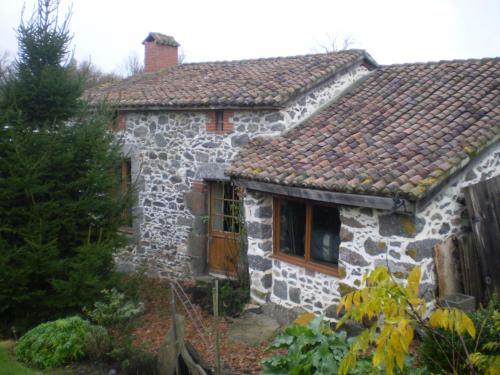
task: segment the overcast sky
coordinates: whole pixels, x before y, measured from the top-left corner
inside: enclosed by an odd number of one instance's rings
[[[355,42],[351,47],[366,49],[380,64],[500,56],[500,0],[345,0],[339,1],[297,0],[200,0],[61,0],[61,11],[66,12],[71,4],[73,13],[70,26],[74,36],[75,55],[78,60],[89,59],[105,71],[123,71],[124,60],[132,53],[137,53],[142,59],[143,51],[142,41],[151,30],[171,35],[181,44],[188,62],[239,59],[304,54],[321,51],[321,45],[328,44],[336,35],[339,41],[350,35]],[[28,16],[37,0],[0,0],[0,53],[7,51],[15,55],[17,44],[14,31],[20,20],[24,2]]]

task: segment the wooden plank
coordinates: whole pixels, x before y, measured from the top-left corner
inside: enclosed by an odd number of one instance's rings
[[[439,297],[443,297],[460,292],[459,287],[459,279],[457,270],[458,270],[457,260],[455,256],[456,251],[456,247],[452,238],[450,236],[444,243],[435,245],[434,249],[435,253],[435,266],[438,279],[438,285]]]
[[[474,246],[473,238],[473,234],[467,234],[461,238],[456,240],[460,260],[463,289],[464,293],[475,297],[477,302],[481,302],[483,299],[483,285],[481,269],[478,260],[477,252]]]
[[[415,213],[415,204],[402,198],[400,207],[395,207],[393,198],[385,197],[343,193],[310,189],[304,188],[292,187],[248,180],[240,179],[234,182],[238,185],[243,186],[249,189],[259,191],[275,194],[331,203],[353,206],[366,207],[405,213]]]
[[[481,267],[482,279],[486,292],[487,296],[491,294],[495,288],[500,288],[500,176],[496,177],[465,188],[463,190],[469,215],[469,219],[472,229],[474,238],[475,246],[477,250],[477,258]]]

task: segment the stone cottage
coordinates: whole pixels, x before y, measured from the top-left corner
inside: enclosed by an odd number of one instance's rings
[[[330,312],[342,293],[356,286],[356,279],[365,271],[384,263],[401,279],[414,264],[423,265],[423,291],[435,288],[433,248],[463,230],[462,213],[464,209],[460,189],[465,185],[500,175],[500,59],[489,59],[380,66],[363,50],[351,50],[324,54],[222,62],[176,64],[178,43],[171,37],[151,32],[145,40],[145,73],[88,92],[91,101],[108,100],[119,112],[119,133],[124,136],[125,176],[138,181],[137,203],[132,220],[130,247],[120,257],[121,269],[133,269],[143,264],[158,275],[183,278],[210,273],[232,276],[237,272],[241,235],[246,232],[253,299],[260,303],[271,301],[287,307],[299,306],[313,312]],[[242,198],[247,230],[242,232],[239,208]]]

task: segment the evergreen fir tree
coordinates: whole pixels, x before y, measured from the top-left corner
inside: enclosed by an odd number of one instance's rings
[[[58,0],[39,0],[37,10],[27,23],[22,22],[18,29],[19,52],[15,72],[0,89],[0,332],[16,324],[18,331],[44,320],[80,310],[82,306],[93,303],[101,290],[107,286],[113,273],[113,253],[124,244],[118,229],[123,223],[122,213],[130,204],[130,194],[118,194],[117,175],[113,173],[120,162],[120,145],[109,130],[110,116],[106,108],[88,109],[81,100],[83,83],[68,65],[70,36],[68,28],[68,16],[61,26],[57,18]]]

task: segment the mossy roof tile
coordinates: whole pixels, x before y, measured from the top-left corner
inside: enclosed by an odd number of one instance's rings
[[[481,152],[486,146],[500,140],[500,58],[477,59],[384,66],[371,73],[365,81],[310,119],[276,138],[260,138],[246,145],[226,171],[230,176],[260,181],[269,180],[282,185],[386,196],[397,194],[414,201],[424,197],[455,171]],[[257,168],[262,172],[249,173]],[[307,173],[314,172],[314,178]]]

